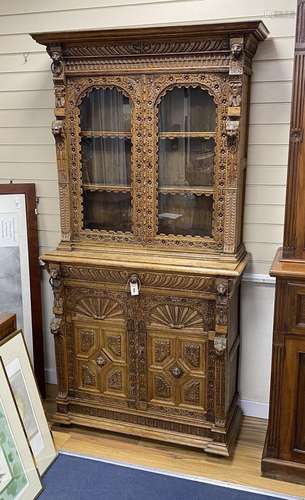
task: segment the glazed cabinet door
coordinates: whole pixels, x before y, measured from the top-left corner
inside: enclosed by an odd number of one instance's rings
[[[97,76],[92,78],[82,77],[75,77],[68,81],[68,113],[67,130],[70,135],[70,150],[72,174],[71,212],[74,237],[81,240],[100,240],[113,243],[127,243],[143,239],[143,220],[145,216],[141,202],[143,198],[143,180],[142,176],[143,164],[142,145],[140,119],[143,114],[142,104],[143,100],[143,79],[126,76]]]
[[[218,250],[222,247],[225,179],[225,157],[224,152],[226,148],[225,114],[228,90],[227,82],[223,76],[215,74],[208,75],[196,74],[172,74],[152,77],[147,88],[150,95],[148,113],[151,119],[147,121],[147,130],[151,130],[151,138],[148,144],[148,157],[152,158],[153,169],[148,170],[147,191],[152,194],[148,199],[149,206],[148,213],[152,214],[150,237],[159,245],[166,247],[172,246],[191,249],[208,247]]]
[[[305,339],[292,337],[287,334],[285,342],[285,354],[283,378],[281,406],[282,406],[281,417],[280,453],[283,458],[287,460],[294,460],[305,463]]]
[[[207,412],[207,382],[208,360],[208,332],[213,328],[213,302],[208,301],[175,297],[158,297],[153,295],[141,298],[145,303],[144,309],[146,314],[146,342],[147,360],[145,368],[145,375],[139,378],[142,395],[146,395],[146,399],[149,410],[158,414],[163,413],[178,417],[194,417],[202,420]]]
[[[67,307],[71,330],[69,352],[69,373],[70,377],[69,386],[74,396],[87,397],[99,403],[128,404],[129,400],[134,400],[135,396],[133,392],[134,383],[130,384],[130,379],[135,380],[130,369],[129,356],[133,343],[133,330],[128,319],[128,298],[126,293],[114,292],[107,290],[103,290],[84,288],[76,288],[67,291]]]

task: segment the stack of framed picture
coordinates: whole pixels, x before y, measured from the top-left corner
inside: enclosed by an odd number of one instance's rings
[[[42,490],[41,477],[55,459],[57,454],[45,415],[29,357],[22,332],[19,330],[12,333],[0,341],[0,500],[31,500],[37,498]]]

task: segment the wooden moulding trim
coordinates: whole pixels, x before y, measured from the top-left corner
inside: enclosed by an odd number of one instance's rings
[[[236,36],[243,34],[253,34],[258,41],[264,40],[268,35],[269,31],[263,22],[259,20],[212,24],[206,24],[162,27],[127,29],[98,30],[80,31],[78,30],[72,31],[41,33],[35,33],[31,34],[32,38],[37,42],[44,45],[55,43],[63,43],[67,46],[71,46],[85,43],[105,43],[120,42],[134,40],[142,40],[143,38],[151,40],[163,38],[179,39],[192,37],[196,38],[231,35]]]
[[[107,259],[98,257],[80,256],[72,256],[68,254],[54,252],[40,256],[44,262],[49,262],[76,265],[81,264],[88,266],[93,266],[130,269],[145,271],[158,271],[169,272],[194,273],[199,275],[239,277],[243,272],[249,260],[248,253],[240,262],[229,263],[227,268],[224,267],[224,263],[219,261],[210,261],[202,260],[202,267],[200,267],[200,262],[196,262],[188,263],[181,261],[175,263],[166,261],[162,262],[158,262],[152,261],[148,262],[141,260],[137,257],[134,257],[129,260],[128,256],[123,256],[121,260]]]
[[[305,261],[300,259],[301,260],[297,260],[287,259],[283,258],[283,252],[282,248],[279,248],[274,258],[270,272],[270,276],[281,278],[296,278],[305,280]]]

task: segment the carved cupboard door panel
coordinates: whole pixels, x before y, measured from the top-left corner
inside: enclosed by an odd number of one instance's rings
[[[201,418],[207,409],[207,367],[208,345],[208,332],[212,327],[212,302],[192,299],[163,297],[165,298],[147,297],[147,398],[150,409],[159,412],[166,408],[169,414],[189,417],[190,415]]]
[[[103,290],[79,289],[74,289],[69,295],[68,302],[70,313],[72,335],[71,336],[71,351],[75,353],[71,357],[70,364],[74,363],[70,369],[71,385],[76,392],[85,391],[90,394],[92,399],[102,401],[108,398],[117,398],[126,400],[132,397],[132,389],[135,385],[130,383],[129,377],[134,381],[134,377],[128,363],[128,345],[133,346],[132,338],[128,339],[128,319],[126,315],[127,298],[125,293],[117,293]]]

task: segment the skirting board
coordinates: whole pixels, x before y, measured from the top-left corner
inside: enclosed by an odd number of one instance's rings
[[[240,400],[239,403],[243,413],[246,416],[255,417],[264,419],[268,419],[269,408],[269,404],[267,403],[263,403],[254,401],[246,400]]]

